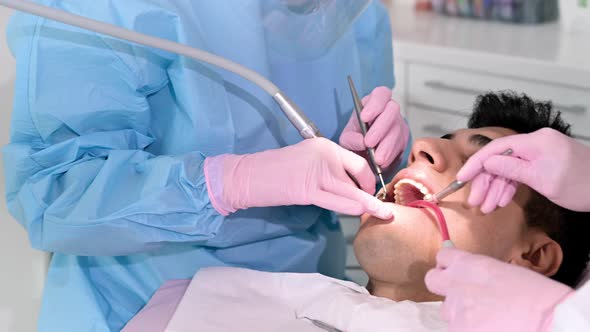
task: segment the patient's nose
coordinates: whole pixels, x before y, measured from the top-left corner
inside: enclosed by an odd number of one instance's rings
[[[444,172],[446,169],[448,164],[442,151],[442,147],[440,147],[436,139],[424,138],[426,139],[419,139],[414,142],[409,159],[410,163],[419,162],[427,163],[438,172]]]

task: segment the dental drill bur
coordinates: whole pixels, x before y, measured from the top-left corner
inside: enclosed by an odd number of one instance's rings
[[[381,201],[385,201],[387,197],[387,190],[380,166],[377,163],[375,159],[375,153],[374,148],[367,147],[366,149],[369,159],[370,165],[374,174],[378,177],[382,187],[382,190],[377,194],[377,198],[381,200]],[[365,137],[368,129],[368,124],[364,123],[361,118],[361,112],[363,107],[360,99],[357,92],[354,84],[350,75],[347,77],[354,104],[354,110],[356,114],[360,129],[363,137]]]

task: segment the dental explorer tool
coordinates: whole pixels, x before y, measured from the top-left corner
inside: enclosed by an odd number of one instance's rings
[[[356,114],[360,129],[363,137],[365,137],[368,129],[368,124],[364,123],[361,118],[361,112],[363,107],[360,99],[357,92],[354,84],[350,75],[347,77],[354,104],[354,110]],[[379,178],[382,188],[377,195],[381,201],[385,201],[387,197],[387,190],[380,166],[377,163],[375,159],[375,153],[374,148],[367,147],[366,149],[369,159],[370,164],[373,172]]]
[[[128,41],[178,54],[214,65],[237,74],[259,86],[274,98],[285,115],[304,139],[322,136],[318,128],[301,110],[292,100],[273,83],[255,71],[224,58],[192,47],[168,40],[147,35],[113,25],[35,3],[25,0],[0,0],[0,5],[20,11],[99,33]]]
[[[457,180],[455,180],[442,190],[437,193],[433,195],[426,195],[430,197],[424,197],[424,200],[436,203],[440,202],[441,200],[464,187],[467,183]],[[512,149],[508,149],[500,155],[506,156],[510,155],[514,152]]]

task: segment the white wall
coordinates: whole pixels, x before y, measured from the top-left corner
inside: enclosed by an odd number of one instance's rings
[[[15,332],[22,332],[35,331],[45,271],[45,265],[46,255],[30,248],[25,231],[8,213],[5,200],[4,175],[2,163],[0,159],[0,331]],[[6,42],[5,29],[11,11],[0,7],[0,147],[8,143],[10,117],[12,110],[12,100],[14,91],[15,63],[8,49]]]

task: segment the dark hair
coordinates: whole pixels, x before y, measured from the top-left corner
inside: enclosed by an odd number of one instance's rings
[[[525,220],[528,226],[537,228],[543,231],[560,245],[563,251],[563,261],[559,269],[552,279],[574,287],[582,275],[587,264],[590,252],[590,242],[588,238],[590,231],[590,213],[570,211],[557,205],[535,191],[524,207]],[[571,137],[570,125],[562,120],[560,112],[552,109],[552,103],[535,101],[524,94],[520,94],[510,91],[502,91],[494,93],[487,93],[478,97],[475,103],[473,112],[468,123],[468,128],[495,127],[502,127],[511,129],[521,134],[530,133],[543,128],[551,128]]]

